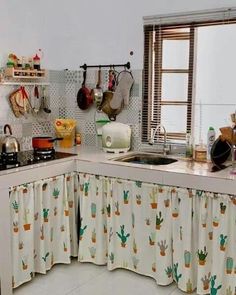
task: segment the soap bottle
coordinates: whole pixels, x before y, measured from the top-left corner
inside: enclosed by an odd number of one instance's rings
[[[192,159],[193,155],[193,147],[191,135],[192,134],[188,133],[186,135],[186,152],[185,154],[186,158]]]
[[[211,159],[211,149],[215,141],[215,131],[213,127],[209,127],[207,135],[207,161],[210,161]]]

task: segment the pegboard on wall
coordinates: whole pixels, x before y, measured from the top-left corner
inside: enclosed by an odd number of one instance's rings
[[[47,86],[47,91],[49,99],[48,103],[51,110],[51,114],[42,113],[39,117],[29,114],[27,118],[16,118],[12,112],[9,102],[9,94],[15,90],[17,86],[0,86],[0,97],[1,101],[0,116],[0,127],[6,124],[11,124],[13,135],[18,138],[21,145],[21,150],[28,150],[32,148],[31,143],[32,136],[43,135],[54,136],[54,129],[53,124],[56,118],[72,118],[77,120],[77,132],[81,132],[82,141],[82,145],[99,146],[99,141],[96,134],[95,123],[95,116],[96,109],[94,105],[87,110],[83,111],[77,105],[77,93],[81,86],[83,79],[83,71],[49,71],[49,86]],[[131,126],[132,134],[132,139],[131,141],[133,149],[138,149],[140,145],[141,123],[142,95],[141,91],[142,79],[142,73],[139,69],[132,72],[135,81],[132,89],[128,107],[124,109],[117,117],[117,122],[122,122]],[[95,87],[97,82],[97,71],[90,68],[87,72],[87,80],[86,85],[91,89]],[[108,71],[102,70],[102,81],[101,85],[104,91],[108,86]],[[27,86],[26,90],[30,93],[32,93],[33,86]],[[106,114],[101,114],[100,116],[107,118]],[[1,127],[0,132],[4,129]]]

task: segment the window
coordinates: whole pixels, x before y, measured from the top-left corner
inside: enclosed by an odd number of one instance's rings
[[[184,142],[186,137],[186,132],[196,133],[201,138],[202,121],[201,115],[207,109],[205,101],[210,96],[210,92],[203,90],[204,72],[210,72],[203,69],[202,64],[205,59],[205,67],[207,64],[207,57],[203,58],[204,53],[202,49],[204,46],[212,47],[212,44],[202,37],[210,32],[209,27],[222,27],[221,24],[231,25],[236,23],[235,18],[236,14],[234,9],[228,10],[198,12],[187,14],[176,14],[172,16],[152,17],[148,17],[144,18],[144,60],[143,83],[143,103],[142,126],[142,143],[148,142],[157,124],[161,124],[165,126],[167,131],[167,137],[173,142]],[[233,98],[233,93],[229,103],[230,107],[235,106]],[[158,131],[157,138],[163,138],[162,129]],[[211,74],[213,78],[218,69],[213,69]],[[217,33],[219,37],[218,41],[222,40],[222,35]],[[236,32],[236,26],[234,25],[234,32]],[[217,84],[217,79],[213,83]],[[217,106],[223,103],[219,102]],[[214,99],[212,104],[215,104]]]

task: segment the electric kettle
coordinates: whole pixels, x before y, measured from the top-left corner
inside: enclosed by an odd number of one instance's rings
[[[20,145],[18,141],[15,137],[12,136],[12,130],[10,126],[11,125],[6,124],[5,126],[4,124],[4,134],[5,136],[2,141],[2,153],[8,154],[12,153],[16,153],[16,152],[20,151]],[[7,135],[7,130],[8,128],[9,135]]]

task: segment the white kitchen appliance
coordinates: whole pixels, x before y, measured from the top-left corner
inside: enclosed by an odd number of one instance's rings
[[[115,122],[112,122],[108,123],[102,127],[102,147],[105,152],[111,152],[115,153],[126,152],[130,149],[131,135],[131,130],[130,126],[122,123]]]

